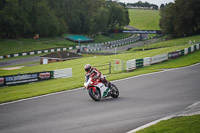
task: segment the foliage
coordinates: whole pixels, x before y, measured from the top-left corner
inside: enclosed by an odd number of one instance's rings
[[[140,8],[145,8],[158,10],[158,6],[154,4],[151,4],[147,2],[142,3],[144,2],[141,1],[139,1],[135,3],[127,3],[127,7],[131,7],[135,8],[133,7],[137,8],[135,7]]]
[[[109,26],[112,25],[112,27],[120,27],[126,24],[128,24],[129,20],[128,15],[124,7],[120,5],[115,2],[107,2],[104,0],[96,0],[95,2],[92,0],[83,0],[85,1],[79,0],[0,0],[0,38],[32,37],[36,34],[38,34],[42,37],[49,37],[63,34],[68,32],[72,33],[83,34],[96,34],[100,32],[104,32],[108,30]]]
[[[199,11],[200,5],[200,1],[196,0],[189,0],[191,1],[185,0],[176,0],[175,3],[171,3],[162,8],[161,13],[160,26],[163,32],[168,35],[172,37],[172,38],[179,37],[189,36],[193,35],[198,34],[200,33],[200,9]]]

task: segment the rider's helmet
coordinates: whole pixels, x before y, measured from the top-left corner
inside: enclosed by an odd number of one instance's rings
[[[90,64],[86,64],[84,67],[84,68],[86,72],[90,72],[92,67],[91,66]]]

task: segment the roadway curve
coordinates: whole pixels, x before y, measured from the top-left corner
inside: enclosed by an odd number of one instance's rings
[[[56,94],[22,101],[8,104],[0,105],[0,132],[3,133],[80,133],[123,133],[155,120],[175,113],[184,109],[188,106],[196,102],[200,101],[200,88],[199,84],[200,74],[200,64],[194,66],[157,73],[129,78],[113,82],[120,88],[120,97],[116,99],[104,99],[99,102],[93,102],[85,90],[79,89]]]

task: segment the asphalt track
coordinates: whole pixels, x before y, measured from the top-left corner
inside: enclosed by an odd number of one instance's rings
[[[109,98],[103,99],[99,102],[94,102],[89,96],[86,90],[78,89],[52,95],[35,98],[7,104],[0,105],[0,133],[123,133],[131,130],[145,124],[161,118],[178,112],[184,109],[194,103],[200,101],[200,64],[188,67],[172,70],[166,70],[162,72],[138,76],[112,82],[119,87],[120,93],[120,97],[116,99]]]

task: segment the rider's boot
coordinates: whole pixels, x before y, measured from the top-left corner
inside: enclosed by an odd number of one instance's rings
[[[111,88],[111,83],[104,78],[103,80],[102,78],[102,82],[105,83],[103,84],[109,88]]]

